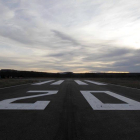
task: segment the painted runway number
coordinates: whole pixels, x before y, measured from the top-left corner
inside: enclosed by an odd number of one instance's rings
[[[37,90],[35,91],[28,91],[28,93],[45,93],[43,94],[36,95],[21,97],[15,98],[3,100],[4,101],[0,101],[0,110],[44,110],[50,102],[51,101],[37,101],[34,103],[11,103],[14,102],[18,100],[31,98],[45,96],[50,95],[57,94],[58,91],[51,91],[45,90],[47,91],[41,91]]]
[[[81,91],[82,94],[85,98],[92,108],[94,110],[140,110],[140,102],[138,102],[134,100],[128,98],[117,94],[109,91]],[[100,94],[101,93],[105,93],[116,98],[125,102],[127,104],[106,104],[102,103],[99,99],[95,97],[92,93],[96,93]]]

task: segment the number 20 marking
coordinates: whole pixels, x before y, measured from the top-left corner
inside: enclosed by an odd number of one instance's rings
[[[93,110],[140,110],[140,102],[133,100],[123,96],[117,94],[109,91],[81,91],[82,94],[87,101],[89,103]],[[18,100],[32,98],[36,97],[40,97],[50,95],[57,94],[58,91],[54,91],[42,90],[41,91],[37,90],[35,91],[28,91],[28,93],[45,93],[43,94],[36,95],[21,97],[15,98],[3,100],[4,101],[0,101],[0,110],[44,110],[50,102],[51,101],[37,101],[34,103],[11,103]],[[105,93],[116,98],[125,102],[127,104],[105,104],[103,103],[97,98],[93,95],[90,93],[96,93],[100,94],[101,93]]]

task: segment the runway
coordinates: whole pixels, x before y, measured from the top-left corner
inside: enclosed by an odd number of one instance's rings
[[[97,139],[101,140],[104,139],[123,140],[127,139],[131,140],[140,140],[140,90],[124,87],[109,84],[95,81],[87,79],[47,79],[37,83],[18,86],[7,88],[0,89],[0,140],[10,140],[12,139],[17,140],[21,139],[28,140],[45,140],[43,139],[52,140],[88,140]]]

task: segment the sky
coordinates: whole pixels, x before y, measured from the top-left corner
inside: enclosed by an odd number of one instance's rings
[[[50,72],[63,72],[67,71],[78,72],[140,72],[140,4],[140,0],[0,0],[0,69],[10,69],[35,71]]]

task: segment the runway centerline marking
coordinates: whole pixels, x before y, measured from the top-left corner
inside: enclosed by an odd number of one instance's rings
[[[83,82],[79,80],[74,80],[77,84],[82,85],[88,85],[88,84]]]
[[[59,85],[65,80],[60,80],[58,81],[51,84],[52,85]]]
[[[18,97],[19,98],[6,99],[2,101],[0,101],[0,110],[44,110],[50,102],[51,101],[37,101],[34,103],[11,103],[18,100],[31,98],[45,96],[50,95],[57,94],[58,91],[54,91],[56,90],[52,91],[46,90],[47,91],[42,91],[38,90],[40,91],[34,90],[36,91],[32,90],[34,91],[27,91],[33,93],[37,93],[44,92],[45,94],[34,95],[30,96]]]
[[[94,110],[140,110],[140,102],[130,99],[121,95],[119,95],[115,93],[108,91],[81,91],[82,94],[85,98],[92,108]],[[125,104],[105,104],[103,103],[97,98],[93,95],[90,93],[105,93],[116,98],[125,102],[127,103]]]
[[[84,80],[84,81],[98,85],[106,85],[108,84],[97,82],[88,80]]]
[[[48,80],[50,81],[46,81],[37,83],[31,84],[34,85],[42,85],[53,81],[55,80]]]

